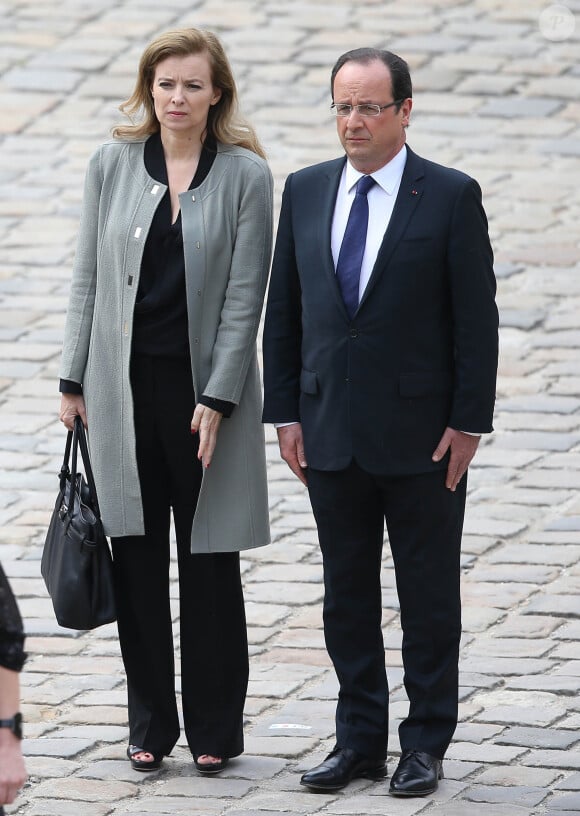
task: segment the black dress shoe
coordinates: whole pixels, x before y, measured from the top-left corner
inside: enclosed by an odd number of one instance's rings
[[[439,780],[443,778],[442,760],[422,752],[413,750],[403,752],[396,770],[390,782],[389,793],[396,796],[424,796],[432,793],[437,789]]]
[[[300,780],[300,784],[312,789],[321,791],[338,790],[344,787],[354,778],[362,777],[374,780],[384,778],[387,772],[386,761],[368,758],[351,749],[336,747],[326,758],[322,763],[304,774]]]

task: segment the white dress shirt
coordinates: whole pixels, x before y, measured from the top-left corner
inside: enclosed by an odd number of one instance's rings
[[[407,146],[403,146],[393,159],[377,171],[370,174],[376,183],[369,191],[367,195],[369,214],[366,244],[362,262],[359,286],[359,302],[370,278],[383,238],[390,221],[405,165],[407,156]],[[351,207],[354,200],[356,184],[364,174],[357,170],[347,161],[343,170],[337,194],[331,232],[331,247],[335,270]]]

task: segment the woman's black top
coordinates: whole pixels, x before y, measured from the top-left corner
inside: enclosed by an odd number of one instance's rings
[[[156,210],[144,247],[134,314],[132,345],[133,353],[162,357],[189,357],[188,321],[181,211],[173,224],[169,189],[167,190]],[[145,168],[151,177],[167,186],[168,180],[165,158],[160,133],[156,132],[149,137],[145,144],[144,153]],[[197,169],[189,187],[193,189],[200,186],[211,170],[217,151],[216,141],[209,135],[204,142]],[[233,403],[202,395],[199,402],[229,417],[235,407]],[[82,386],[69,380],[61,380],[60,391],[66,393],[82,393]]]
[[[24,635],[22,621],[15,599],[5,574],[0,563],[0,666],[15,671],[20,671],[27,657],[23,649],[24,643]]]
[[[145,244],[142,260],[134,316],[132,348],[135,353],[166,357],[189,357],[189,344],[181,211],[173,224],[169,190],[167,190],[156,211]],[[168,187],[167,169],[160,134],[155,132],[146,142],[144,152],[145,167],[150,176]],[[199,186],[208,175],[216,155],[215,141],[207,138],[202,149],[197,169],[188,189],[193,189]]]

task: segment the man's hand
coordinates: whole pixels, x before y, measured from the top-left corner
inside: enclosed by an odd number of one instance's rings
[[[0,737],[0,805],[13,803],[20,789],[27,780],[27,775],[21,750],[20,740],[3,728]]]
[[[87,428],[87,419],[84,398],[81,394],[63,393],[61,396],[61,404],[59,417],[67,429],[71,431],[74,429],[74,420],[76,415],[80,415],[84,426]]]
[[[199,432],[199,440],[198,459],[201,461],[204,468],[209,468],[213,455],[217,441],[217,436],[222,417],[221,413],[200,403],[196,405],[191,423],[191,429],[192,433]]]
[[[280,451],[282,459],[286,462],[292,471],[300,480],[306,486],[307,480],[304,470],[307,466],[304,449],[302,429],[300,423],[294,423],[277,429]]]
[[[446,478],[446,487],[454,492],[459,482],[465,473],[476,452],[481,436],[474,436],[447,427],[437,447],[432,456],[434,462],[440,461],[450,448],[450,456]]]

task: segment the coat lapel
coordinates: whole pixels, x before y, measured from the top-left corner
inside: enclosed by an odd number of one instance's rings
[[[363,304],[370,295],[378,279],[385,269],[394,250],[401,239],[414,212],[422,196],[424,183],[424,161],[409,149],[407,145],[407,158],[399,190],[391,218],[378,253],[370,278],[358,308]]]

